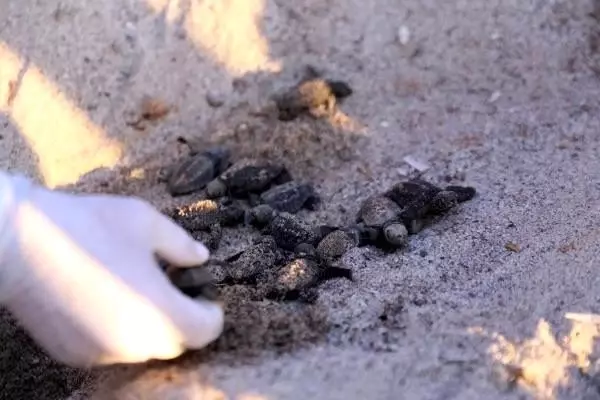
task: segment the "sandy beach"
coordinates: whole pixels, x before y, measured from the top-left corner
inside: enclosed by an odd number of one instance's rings
[[[425,400],[460,399],[600,399],[600,372],[597,322],[585,315],[600,313],[600,138],[600,13],[591,1],[475,1],[311,0],[295,3],[278,0],[110,0],[85,4],[74,0],[20,1],[0,0],[0,162],[5,170],[28,175],[48,187],[75,192],[139,195],[161,209],[199,199],[202,193],[173,198],[157,178],[159,170],[188,154],[179,136],[204,146],[218,143],[230,147],[234,158],[259,157],[283,161],[296,178],[313,182],[323,200],[317,211],[299,213],[309,221],[337,224],[353,219],[362,201],[414,173],[414,166],[424,164],[423,178],[435,183],[475,186],[477,195],[411,238],[407,247],[389,255],[371,247],[354,248],[344,255],[343,263],[352,269],[356,280],[332,280],[321,285],[315,305],[265,303],[254,309],[233,309],[230,316],[239,324],[232,335],[214,347],[167,362],[80,371],[54,364],[5,313],[0,326],[1,399],[201,399],[205,400],[396,399]],[[341,104],[336,118],[280,121],[273,116],[272,94],[297,82],[307,64],[350,84],[354,93]],[[245,229],[227,229],[218,255],[246,246],[249,235]],[[167,110],[163,116],[139,122],[143,102],[152,99]]]

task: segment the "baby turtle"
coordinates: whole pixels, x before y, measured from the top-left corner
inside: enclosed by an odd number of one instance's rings
[[[442,189],[420,178],[415,178],[410,180],[397,183],[384,193],[385,196],[391,199],[400,207],[404,209],[417,203],[421,203],[426,204]]]
[[[234,283],[254,283],[270,273],[273,268],[284,260],[284,254],[278,247],[273,237],[269,236],[263,236],[248,248],[226,259],[228,265],[227,269],[228,275]]]
[[[210,182],[208,183],[206,191],[209,198],[215,198],[224,196],[243,197],[260,193],[268,189],[272,184],[281,184],[291,180],[291,176],[285,166],[279,163],[269,162],[253,159],[245,159],[237,162]]]
[[[442,189],[430,183],[419,178],[416,178],[411,180],[398,183],[384,193],[384,196],[394,201],[402,210],[398,218],[403,222],[407,229],[409,234],[415,234],[421,231],[425,225],[427,217],[429,214],[431,202]]]
[[[392,188],[385,192],[385,196],[393,200],[402,210],[400,218],[407,228],[410,234],[418,233],[424,226],[429,217],[442,215],[460,203],[472,199],[475,195],[475,189],[467,186],[448,186],[443,189],[418,178],[412,180],[396,184]]]
[[[303,208],[315,211],[317,204],[321,201],[312,184],[294,181],[290,181],[280,185],[274,186],[260,195],[259,201],[264,204],[268,205],[277,211],[281,212],[296,213]]]
[[[192,234],[194,238],[203,242],[213,251],[217,248],[222,236],[222,227],[227,226],[233,226],[243,221],[245,211],[242,206],[227,198],[223,198],[218,201],[207,199],[200,200],[185,206],[175,208],[166,212],[176,223]]]
[[[253,226],[260,229],[264,228],[266,226],[274,219],[278,212],[272,207],[266,204],[261,204],[246,210],[244,216],[244,224],[247,226]]]
[[[190,155],[186,158],[175,165],[166,168],[161,171],[160,181],[166,182],[167,188],[169,192],[172,196],[179,196],[189,194],[205,188],[207,184],[224,171],[230,164],[230,160],[231,154],[229,149],[219,146],[214,146],[202,151],[198,149],[186,142],[190,148]]]
[[[219,297],[218,285],[219,281],[219,276],[215,277],[211,272],[211,264],[188,268],[171,268],[167,267],[167,275],[173,284],[183,293],[188,296],[196,298],[201,297],[208,300],[217,301]]]
[[[221,225],[216,224],[211,226],[205,230],[195,230],[189,231],[190,235],[196,240],[202,243],[212,252],[218,249],[220,244],[223,237],[223,230]]]
[[[307,251],[281,267],[274,274],[268,288],[268,297],[283,300],[300,300],[311,303],[317,299],[317,288],[320,283],[331,279],[342,278],[353,280],[352,271],[346,268],[335,267],[323,262],[316,257],[312,256],[314,249],[311,251]]]
[[[322,234],[319,228],[310,225],[296,216],[290,213],[272,211],[266,219],[260,222],[267,222],[265,228],[262,229],[263,233],[271,235],[279,247],[292,252],[299,244],[304,243],[315,245],[322,238]]]
[[[401,218],[402,208],[391,199],[383,195],[375,195],[367,198],[362,204],[357,214],[356,222],[364,224],[365,227],[377,230],[378,232],[377,238],[373,244],[378,245],[389,245],[395,248],[406,246],[408,237],[408,231]]]
[[[318,244],[315,250],[317,256],[326,262],[330,263],[344,255],[349,250],[366,242],[366,240],[362,237],[362,233],[357,229],[352,229],[336,229],[324,236],[322,240]]]
[[[307,113],[316,118],[320,118],[333,114],[339,101],[351,95],[353,91],[345,81],[324,79],[313,69],[309,69],[299,83],[285,92],[275,97],[275,101],[278,111],[280,121],[290,121],[296,118],[303,113]]]
[[[203,199],[184,206],[175,208],[166,213],[185,229],[191,231],[202,230],[206,230],[216,224],[224,226],[232,226],[242,222],[244,215],[244,208],[238,203],[228,198],[222,198],[217,201],[209,199]]]

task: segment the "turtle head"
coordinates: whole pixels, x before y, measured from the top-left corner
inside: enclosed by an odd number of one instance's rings
[[[250,209],[245,211],[244,222],[246,226],[250,226],[263,227],[267,225],[274,219],[276,215],[276,211],[268,205],[264,204],[260,204]]]
[[[226,184],[222,182],[219,178],[215,178],[215,179],[207,184],[206,189],[206,194],[208,198],[216,198],[224,196],[227,194],[227,188]]]
[[[347,82],[339,80],[328,80],[327,82],[331,90],[336,98],[341,99],[348,97],[353,94],[353,90]]]
[[[229,226],[236,225],[244,220],[245,220],[245,211],[240,204],[227,197],[221,199],[220,203],[223,214],[222,216],[224,224]]]
[[[392,222],[383,227],[383,235],[387,243],[395,247],[401,247],[406,245],[407,243],[409,233],[407,229],[404,224],[398,221],[399,222]]]
[[[308,243],[300,243],[295,247],[294,252],[295,253],[297,257],[304,258],[315,258],[317,253],[315,248],[312,244]]]

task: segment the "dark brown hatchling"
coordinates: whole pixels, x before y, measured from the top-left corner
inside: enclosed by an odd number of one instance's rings
[[[266,205],[260,209],[264,209],[264,219],[260,221],[263,227],[261,231],[265,234],[271,235],[274,239],[278,246],[287,251],[294,251],[299,244],[304,243],[315,245],[322,237],[322,233],[318,227],[314,227],[291,213],[281,212],[277,212]],[[259,226],[256,218],[250,220],[250,225]]]
[[[218,200],[206,199],[199,200],[184,206],[173,208],[165,213],[187,230],[191,231],[200,230],[205,230],[216,224],[224,226],[232,226],[242,222],[244,214],[244,209],[239,203],[228,198],[223,198]]]
[[[400,217],[403,210],[393,201],[389,198],[383,195],[375,195],[367,198],[361,205],[356,218],[356,222],[363,225],[367,228],[378,230],[377,238],[373,244],[386,247],[388,245],[397,248],[406,246],[408,238],[408,232],[406,227]]]
[[[265,204],[280,212],[286,212],[294,214],[304,208],[311,210],[315,210],[320,200],[312,184],[308,183],[294,181],[290,181],[279,185],[274,186],[261,194],[259,198],[260,203]]]
[[[165,214],[172,218],[175,222],[189,232],[198,240],[203,241],[212,251],[217,248],[222,236],[222,227],[233,226],[243,222],[244,216],[244,207],[228,198],[223,198],[218,201],[207,199],[200,200],[187,205],[166,211]]]
[[[314,255],[314,249],[311,251],[305,248],[304,251],[297,252],[297,256],[289,262],[278,268],[271,277],[266,290],[267,297],[282,300],[299,300],[310,303],[314,302],[318,298],[317,289],[318,285],[323,282],[331,279],[344,278],[353,281],[352,271],[346,268],[336,267],[324,262]]]
[[[190,235],[196,240],[204,244],[211,252],[218,250],[220,244],[223,237],[223,230],[221,225],[216,224],[204,230],[199,230],[189,231]]]
[[[285,255],[277,245],[273,237],[269,236],[263,236],[248,248],[233,255],[225,260],[228,263],[227,270],[228,277],[235,283],[257,283],[257,281],[264,280],[275,266],[284,261]]]
[[[298,84],[275,97],[275,101],[278,111],[278,118],[282,121],[290,121],[305,113],[316,118],[321,118],[327,116],[331,116],[335,111],[339,101],[351,95],[353,91],[345,81],[325,79],[320,76],[321,74],[312,69],[307,71],[305,75]]]
[[[353,230],[349,229],[336,229],[325,236],[318,244],[316,248],[316,255],[326,262],[330,263],[344,255],[348,250],[361,244],[361,233],[356,229]]]
[[[430,214],[430,206],[433,199],[442,189],[420,178],[416,178],[411,180],[398,183],[383,194],[395,202],[402,210],[399,217],[406,227],[409,234],[415,234],[421,231],[426,224],[427,219]]]
[[[189,156],[172,166],[163,169],[160,174],[159,181],[166,182],[167,189],[172,196],[179,196],[189,194],[201,190],[218,175],[225,171],[230,164],[230,160],[231,154],[229,149],[220,146],[216,146],[205,149],[201,149],[197,148],[186,141],[190,150]]]
[[[196,267],[176,268],[168,267],[166,272],[168,277],[175,286],[183,293],[188,296],[196,298],[200,297],[209,300],[214,301],[218,300],[219,296],[218,286],[224,275],[220,265],[209,260],[207,264]]]
[[[275,184],[281,184],[291,180],[291,176],[286,167],[282,164],[274,162],[270,162],[254,159],[244,159],[235,163],[208,184],[206,189],[207,197],[212,198],[216,198],[225,196],[238,197],[250,197],[253,195],[257,195],[268,189]]]
[[[413,179],[397,183],[383,194],[391,199],[400,207],[404,209],[416,201],[423,199],[429,200],[442,189],[420,178],[415,178]]]
[[[250,208],[245,211],[244,218],[244,224],[247,226],[253,226],[257,228],[261,229],[268,225],[275,217],[279,213],[270,206],[266,204],[261,204],[254,207]]]
[[[398,183],[383,194],[393,200],[402,210],[400,218],[407,228],[410,235],[418,233],[426,224],[431,217],[442,215],[460,203],[472,199],[475,195],[475,189],[467,186],[448,186],[444,189],[418,178],[412,180]]]

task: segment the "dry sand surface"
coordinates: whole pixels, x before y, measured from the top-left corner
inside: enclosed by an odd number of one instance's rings
[[[320,210],[305,217],[335,224],[353,217],[361,200],[403,178],[408,154],[431,165],[424,177],[434,182],[473,185],[479,195],[412,238],[407,249],[387,255],[370,248],[352,249],[343,259],[354,271],[357,281],[333,280],[321,286],[319,302],[311,308],[271,304],[240,319],[235,342],[227,335],[218,346],[171,362],[79,372],[54,365],[7,317],[3,318],[0,396],[4,399],[230,399],[251,400],[300,399],[600,399],[595,323],[565,319],[567,312],[600,313],[600,236],[598,220],[600,213],[600,23],[591,1],[533,0],[520,1],[312,0],[295,2],[276,0],[108,0],[95,2],[0,0],[0,147],[2,167],[27,174],[51,187],[75,191],[124,193],[141,196],[160,208],[199,197],[171,198],[156,180],[157,169],[186,154],[177,136],[232,146],[235,157],[254,155],[284,159],[296,176],[314,181],[324,200]],[[307,63],[351,84],[355,92],[341,107],[342,114],[332,120],[279,122],[269,112],[269,95],[293,83]],[[133,123],[146,96],[160,100],[170,108],[167,116],[141,125]],[[228,232],[226,247],[238,247],[244,235]],[[516,252],[505,247],[509,242],[519,246]]]

